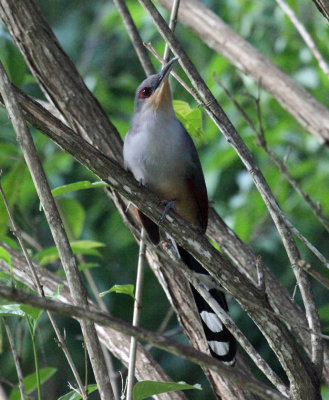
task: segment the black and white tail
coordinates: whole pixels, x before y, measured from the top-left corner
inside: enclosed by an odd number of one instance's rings
[[[236,346],[236,340],[220,320],[200,294],[191,286],[194,298],[199,312],[210,351],[214,357],[228,365],[232,366],[235,364]],[[212,279],[208,273],[194,257],[178,245],[178,250],[182,259],[190,269],[198,274],[202,275],[203,281],[208,279],[211,283]],[[211,295],[226,312],[228,312],[228,308],[225,296],[221,291],[215,288],[209,283],[209,288],[206,284],[208,291]]]

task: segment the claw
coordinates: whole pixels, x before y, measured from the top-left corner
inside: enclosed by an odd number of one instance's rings
[[[175,200],[169,201],[167,201],[163,200],[165,201],[160,201],[160,205],[164,205],[165,207],[161,217],[159,221],[159,225],[160,224],[164,221],[164,219],[169,211],[170,211],[170,209],[174,208],[175,202]]]

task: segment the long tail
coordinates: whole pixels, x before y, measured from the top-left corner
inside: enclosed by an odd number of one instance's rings
[[[219,360],[227,364],[233,366],[235,363],[236,347],[236,340],[220,320],[200,294],[191,286],[192,292],[200,315],[204,330],[211,354]],[[210,278],[208,273],[194,257],[178,245],[178,250],[182,259],[190,269],[197,273]],[[219,289],[211,288],[211,284],[208,290],[211,295],[226,312],[228,312],[228,308],[225,296]]]

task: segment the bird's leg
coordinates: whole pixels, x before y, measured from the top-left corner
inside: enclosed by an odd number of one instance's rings
[[[160,224],[164,221],[164,219],[169,211],[170,211],[170,209],[174,208],[175,202],[175,200],[169,201],[165,200],[161,200],[163,201],[160,201],[160,205],[164,205],[165,207],[161,217],[159,221],[159,225]]]

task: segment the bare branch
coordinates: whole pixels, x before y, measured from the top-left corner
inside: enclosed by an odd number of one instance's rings
[[[155,68],[154,68],[146,50],[143,45],[143,42],[138,31],[127,6],[125,0],[114,0],[114,3],[118,10],[122,19],[122,21],[126,29],[132,44],[140,62],[147,76],[155,73]]]
[[[5,328],[8,339],[13,356],[18,378],[19,384],[19,389],[21,397],[21,400],[26,400],[24,382],[23,383],[24,378],[21,364],[20,359],[18,355],[13,336],[11,332],[11,330],[8,323],[7,324],[6,318],[2,318]]]
[[[313,1],[319,10],[328,21],[329,21],[329,1],[327,0],[313,0]]]
[[[178,11],[180,3],[180,0],[174,0],[171,10],[170,18],[169,23],[169,27],[173,33],[175,30],[175,28],[177,20]],[[165,45],[165,49],[163,57],[163,64],[166,64],[169,60],[170,53],[170,49],[167,43]]]
[[[288,389],[277,375],[257,352],[229,315],[222,308],[211,295],[207,289],[209,282],[202,282],[198,275],[190,270],[183,262],[177,259],[173,253],[172,256],[175,260],[175,263],[178,268],[183,270],[184,274],[188,280],[206,301],[210,306],[226,328],[230,331],[248,355],[256,365],[273,384],[284,396],[289,397],[289,391]]]
[[[122,320],[110,316],[106,313],[74,305],[52,300],[45,299],[11,288],[0,286],[0,296],[8,300],[31,305],[35,307],[45,309],[69,316],[73,316],[79,319],[86,319],[103,326],[108,326],[127,335],[136,337],[138,340],[153,344],[156,347],[193,362],[199,365],[204,366],[213,370],[224,376],[234,380],[254,393],[259,394],[263,399],[276,400],[282,400],[287,398],[275,391],[255,380],[246,377],[242,374],[237,372],[232,368],[225,365],[212,357],[198,351],[189,346],[178,343],[170,339],[144,329],[135,327]]]
[[[291,233],[288,228],[292,231],[297,231],[297,229],[289,222],[276,203],[277,202],[273,202],[275,205],[275,212],[278,211],[279,221],[278,229],[284,243],[300,289],[305,307],[310,329],[320,334],[321,330],[321,326],[314,298],[312,293],[310,284],[306,276],[298,267],[305,265],[300,263],[300,256],[296,245],[291,237]],[[256,99],[257,110],[258,120],[259,118],[260,131],[258,130],[239,104],[229,92],[226,88],[225,92],[230,98],[234,104],[244,117],[252,129],[256,134],[262,146],[266,146],[265,134],[263,128],[260,107],[260,98]],[[323,343],[320,335],[311,334],[312,354],[312,359],[317,368],[317,372],[321,378],[323,365]],[[216,79],[217,83],[222,87],[224,86]]]
[[[130,337],[112,329],[98,325],[96,325],[97,332],[103,344],[120,360],[126,365],[128,365],[129,355]],[[171,379],[166,375],[162,369],[144,348],[143,346],[138,345],[136,364],[137,376],[139,380],[171,381]],[[44,289],[46,296],[52,296],[55,291],[61,286],[57,299],[62,302],[73,304],[67,283],[46,269],[34,263],[34,267],[38,270],[38,274],[42,285]],[[26,262],[22,255],[8,246],[5,242],[0,242],[1,246],[5,248],[9,253],[11,257],[13,266],[14,278],[22,282],[30,288],[33,288],[33,282],[26,269]],[[187,400],[182,392],[174,392],[176,393],[165,394],[161,395],[164,400]],[[10,269],[9,265],[0,259],[0,270],[8,273]],[[90,307],[96,309],[92,302],[89,301]]]
[[[328,65],[320,52],[311,36],[307,31],[305,27],[297,17],[296,15],[289,5],[283,0],[276,0],[277,2],[284,12],[289,18],[301,36],[311,52],[312,52],[314,56],[318,62],[320,68],[327,76],[329,79],[329,69]]]
[[[289,258],[292,265],[297,265],[299,258],[299,252],[289,229],[282,218],[283,214],[274,198],[268,185],[254,160],[252,155],[221,108],[181,46],[159,13],[150,0],[139,0],[152,18],[157,28],[162,36],[170,46],[173,53],[180,58],[180,63],[194,87],[199,93],[201,97],[208,107],[206,110],[232,146],[235,150],[251,175],[266,205],[279,232]],[[300,371],[290,370],[288,366],[290,364],[286,354],[282,353],[280,361],[287,373],[291,384],[292,395],[297,397],[300,396],[299,391],[306,391],[303,395],[304,397],[309,390],[309,386],[307,387],[303,378],[298,377]],[[316,311],[310,289],[309,283],[299,268],[295,268],[295,274],[300,287],[306,309]],[[319,319],[317,313],[312,312],[312,320],[314,324],[320,325]],[[317,336],[317,355],[322,340]],[[276,353],[280,359],[279,351],[276,348]],[[271,339],[268,336],[269,344]]]
[[[226,58],[237,68],[247,75],[251,76],[255,82],[262,81],[263,88],[270,94],[297,120],[300,125],[316,138],[321,143],[328,144],[329,140],[329,109],[319,102],[307,91],[286,74],[255,48],[234,31],[202,3],[198,1],[181,0],[182,2],[179,12],[178,17],[181,22],[195,33],[211,48]],[[158,2],[167,9],[170,10],[174,0],[159,0]]]
[[[142,299],[144,277],[145,263],[146,262],[145,257],[145,231],[142,227],[141,232],[138,263],[135,290],[135,297],[134,306],[133,321],[132,325],[135,327],[139,327],[140,315],[141,315]],[[131,337],[129,368],[128,366],[127,388],[127,400],[132,400],[133,388],[135,372],[136,354],[137,346],[137,342],[135,337]]]
[[[74,256],[67,237],[49,186],[48,182],[37,153],[31,136],[26,124],[7,76],[1,64],[0,65],[0,90],[7,109],[16,132],[17,138],[23,152],[44,211],[63,265],[74,300],[76,304],[88,305],[85,289],[82,284]],[[84,338],[93,368],[101,399],[108,400],[113,399],[113,393],[108,378],[104,359],[96,333],[95,327],[89,322],[82,321],[81,326]]]
[[[258,140],[255,142],[265,150],[273,162],[277,165],[281,172],[288,180],[291,185],[298,193],[305,200],[319,220],[327,230],[329,233],[329,221],[324,216],[320,207],[313,202],[308,194],[304,192],[295,179],[291,175],[285,163],[281,161],[277,155],[268,147],[266,142],[265,133],[262,127],[261,118],[259,99],[255,99],[257,107],[257,113],[259,117],[260,127],[260,131],[255,125],[251,119],[227,88],[222,83],[215,74],[214,77],[219,86],[223,89],[225,93],[233,103],[237,109],[242,115],[250,127],[256,135]],[[326,268],[329,268],[329,262],[321,252],[304,237],[290,221],[284,216],[286,223],[301,241],[316,255]],[[325,286],[328,287],[329,280],[323,276],[318,272],[308,263],[307,265],[307,269],[303,268],[303,264],[299,265],[311,275]]]
[[[37,291],[41,297],[45,298],[45,295],[37,273],[32,262],[31,258],[23,241],[20,229],[17,225],[9,206],[6,196],[4,192],[0,180],[0,191],[8,214],[13,228],[14,235],[16,236],[22,250],[30,271],[32,278]],[[67,347],[66,342],[62,335],[54,318],[48,310],[47,314],[55,332],[58,342],[69,364],[79,388],[80,394],[83,399],[87,399],[87,394],[84,387],[81,379],[75,365],[70,353]]]
[[[39,83],[45,95],[64,117],[69,126],[95,146],[107,154],[120,161],[122,160],[122,141],[115,127],[108,119],[104,111],[84,83],[72,61],[64,52],[43,16],[41,9],[35,0],[0,0],[0,16],[10,33],[14,41],[21,52],[32,73]]]

